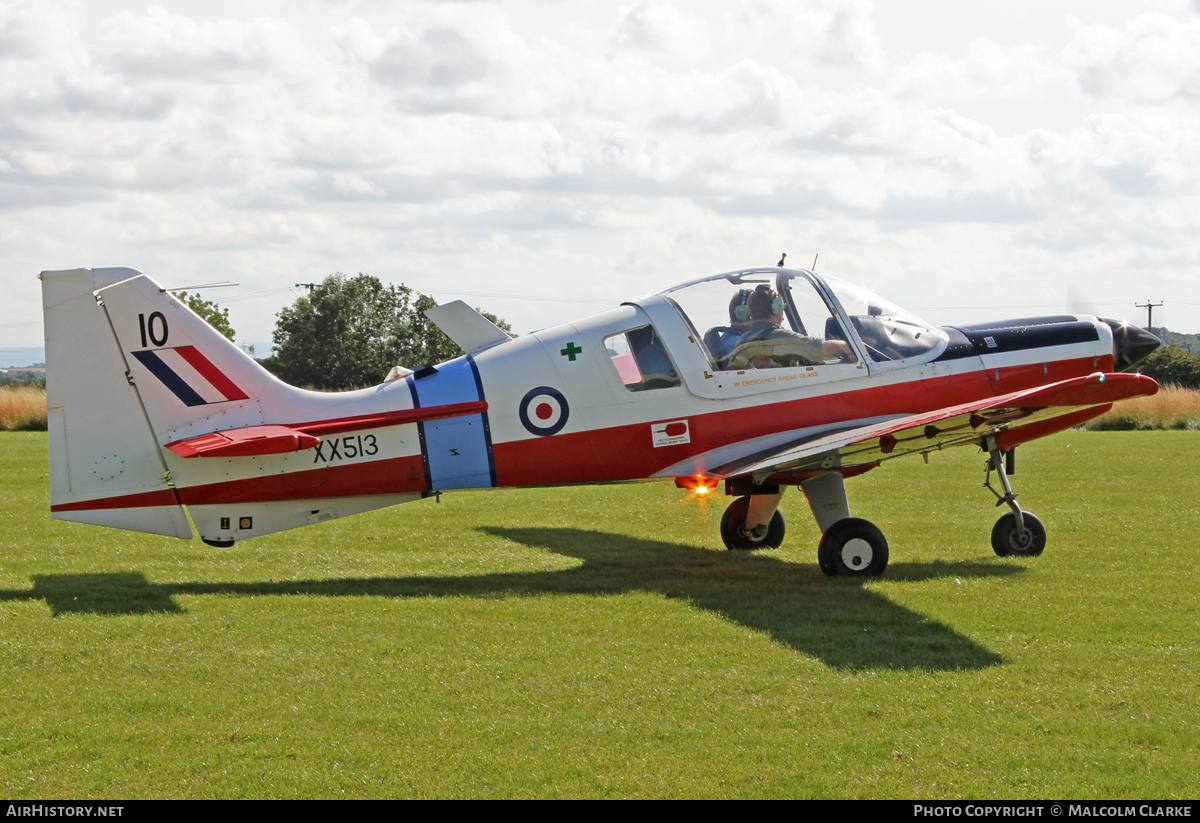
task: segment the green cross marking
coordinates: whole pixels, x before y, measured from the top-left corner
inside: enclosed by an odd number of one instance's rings
[[[566,348],[560,350],[560,354],[567,357],[570,361],[574,362],[576,359],[576,355],[582,352],[582,348],[575,346],[574,342],[569,342]]]

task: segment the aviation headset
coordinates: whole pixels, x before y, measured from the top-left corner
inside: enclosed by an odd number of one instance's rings
[[[758,292],[772,293],[773,289],[767,284],[760,284],[752,291],[748,289],[741,289],[738,296],[740,299],[733,311],[733,320],[740,322],[750,320],[750,311],[748,305],[748,301],[751,295]],[[770,304],[771,316],[782,315],[784,310],[784,300],[776,294]]]

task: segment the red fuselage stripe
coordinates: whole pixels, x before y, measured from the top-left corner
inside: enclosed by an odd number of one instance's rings
[[[694,454],[777,432],[890,414],[909,415],[930,412],[1091,373],[1095,368],[1091,357],[1049,363],[1049,375],[1039,363],[1035,369],[1023,366],[985,370],[885,386],[876,386],[747,408],[688,415],[691,443],[654,448],[649,422],[493,444],[499,486],[570,484],[645,478]],[[186,504],[192,505],[427,492],[421,454],[402,457],[316,468],[303,471],[214,483],[166,490],[53,506],[52,512]],[[291,427],[310,434],[329,434],[479,413],[488,407],[481,401],[297,424]],[[1047,434],[1058,427],[1049,420],[1038,429]],[[1080,412],[1062,420],[1084,419],[1088,412]],[[1112,363],[1101,357],[1100,369],[1111,369]]]
[[[778,432],[888,415],[909,415],[931,412],[1092,373],[1097,368],[1091,357],[1049,362],[1048,366],[999,368],[999,380],[995,368],[888,385],[859,388],[749,408],[688,415],[691,443],[654,447],[649,422],[493,444],[499,486],[526,486],[598,482],[648,477],[693,455]],[[1098,367],[1111,369],[1111,358],[1101,358]]]
[[[421,454],[403,457],[343,465],[179,488],[180,499],[187,505],[228,504],[251,501],[255,502],[393,494],[419,493],[426,490]]]
[[[64,504],[52,505],[51,512],[61,512],[153,507],[178,505],[180,501],[174,490],[170,489],[160,490]]]

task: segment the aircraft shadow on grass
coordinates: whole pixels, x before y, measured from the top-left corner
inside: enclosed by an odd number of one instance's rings
[[[827,579],[814,564],[787,563],[764,553],[719,552],[673,543],[633,538],[624,535],[567,528],[484,528],[479,530],[494,537],[581,560],[583,565],[559,571],[502,573],[452,577],[390,577],[219,583],[151,583],[138,572],[34,575],[32,590],[0,590],[0,601],[45,600],[55,616],[73,613],[108,615],[183,613],[173,596],[212,594],[250,596],[283,595],[415,597],[508,596],[555,594],[608,595],[640,590],[687,602],[749,628],[766,632],[780,644],[816,657],[832,667],[946,670],[977,669],[1004,663],[1002,657],[949,627],[906,608],[853,578]],[[1020,567],[978,562],[891,563],[886,580],[893,582],[919,582],[936,578],[991,577],[1020,573]]]

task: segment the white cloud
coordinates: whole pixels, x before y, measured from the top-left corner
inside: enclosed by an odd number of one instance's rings
[[[554,273],[569,270],[614,300],[702,272],[820,252],[829,269],[911,299],[980,303],[962,274],[1050,295],[1045,270],[1091,287],[1097,267],[1150,259],[1145,276],[1174,285],[1199,255],[1200,124],[1195,89],[1200,20],[1190,11],[1166,7],[1116,23],[1073,23],[1057,45],[976,36],[919,54],[891,48],[868,2],[758,0],[737,7],[643,2],[624,7],[446,3],[305,5],[292,10],[247,0],[244,11],[203,14],[168,1],[149,10],[104,15],[65,3],[10,3],[0,6],[0,203],[5,215],[5,271],[110,264],[241,281],[248,291],[340,271],[367,271],[429,287],[453,272],[460,289],[560,294]],[[583,307],[507,302],[489,306],[527,329]],[[235,302],[252,339],[269,337],[272,309]],[[16,285],[17,304],[36,306],[35,280]],[[488,263],[463,270],[455,256]]]
[[[642,0],[633,6],[621,8],[618,12],[618,20],[611,35],[611,41],[616,47],[658,51],[698,57],[704,56],[708,50],[709,40],[706,26],[703,20],[692,14],[681,11],[669,3],[661,0]]]
[[[1064,53],[1065,63],[1075,70],[1080,87],[1090,96],[1103,98],[1112,96],[1146,102],[1161,102],[1180,97],[1193,101],[1200,97],[1200,19],[1182,20],[1163,14],[1145,14],[1128,21],[1123,31],[1100,24],[1087,26],[1072,19],[1073,36]]]
[[[306,51],[295,30],[282,20],[259,17],[243,20],[223,20],[215,22],[200,22],[188,16],[172,13],[160,6],[154,6],[142,15],[124,11],[104,22],[102,48],[108,65],[119,71],[142,78],[175,78],[208,84],[225,80],[231,75],[246,72],[262,73],[285,65]]]

